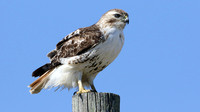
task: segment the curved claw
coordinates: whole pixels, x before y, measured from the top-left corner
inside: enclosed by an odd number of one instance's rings
[[[78,92],[76,91],[72,94],[74,95]]]
[[[97,92],[97,91],[92,89],[91,92]]]

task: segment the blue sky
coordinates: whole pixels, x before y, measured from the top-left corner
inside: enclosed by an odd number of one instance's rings
[[[41,0],[28,1],[26,0],[0,0],[0,31],[1,37],[0,73],[1,79],[0,83],[1,87],[0,98],[1,112],[11,112],[15,111],[26,112],[40,112],[44,111],[53,112],[71,112],[71,98],[75,89],[68,91],[66,90],[54,92],[54,90],[44,90],[40,93],[36,95],[31,95],[27,86],[36,79],[31,77],[32,71],[49,61],[45,54],[55,48],[56,43],[69,33],[79,28],[89,26],[98,21],[102,14],[111,9],[116,8],[122,9],[129,13],[130,19],[130,24],[124,29],[125,39],[125,43],[121,53],[114,62],[110,65],[96,77],[95,82],[96,87],[99,92],[112,92],[121,96],[121,112],[200,112],[200,51],[199,53],[200,45],[200,1],[196,0],[123,0],[108,1],[108,0],[95,1],[93,0],[75,1],[59,0],[61,1]]]

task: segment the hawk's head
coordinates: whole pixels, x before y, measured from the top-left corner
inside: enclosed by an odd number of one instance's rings
[[[110,10],[104,14],[101,18],[97,23],[97,26],[98,24],[101,28],[110,27],[116,27],[120,29],[124,29],[125,25],[129,23],[129,20],[128,13],[127,13],[124,11],[120,9],[113,9],[111,10]]]

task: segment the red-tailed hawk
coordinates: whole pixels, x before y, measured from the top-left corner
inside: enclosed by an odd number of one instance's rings
[[[42,88],[62,87],[70,89],[78,86],[79,90],[76,94],[88,92],[92,90],[85,90],[84,86],[90,86],[93,91],[96,91],[93,81],[97,74],[101,71],[113,61],[118,55],[122,48],[124,41],[124,37],[123,30],[126,25],[129,21],[128,14],[124,11],[120,9],[112,9],[105,13],[100,19],[97,23],[89,27],[81,28],[75,31],[68,35],[56,45],[56,48],[47,55],[50,59],[51,62],[46,64],[35,70],[32,74],[33,77],[39,77],[38,79],[28,86],[31,88],[30,93],[34,94],[40,92]]]

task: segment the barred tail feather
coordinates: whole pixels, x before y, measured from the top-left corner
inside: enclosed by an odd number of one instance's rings
[[[48,81],[49,79],[49,77],[51,73],[53,70],[54,69],[50,70],[49,70],[46,72],[40,77],[27,87],[30,87],[31,88],[30,93],[32,94],[36,94],[40,92]]]

